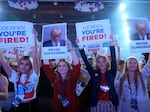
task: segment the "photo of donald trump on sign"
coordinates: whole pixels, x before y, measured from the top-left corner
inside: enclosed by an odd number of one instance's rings
[[[53,24],[43,25],[42,34],[42,46],[43,44],[42,51],[42,59],[51,59],[56,58],[54,59],[62,58],[66,58],[67,56],[67,48],[66,44],[67,38],[67,24],[65,23],[56,23],[58,24]]]

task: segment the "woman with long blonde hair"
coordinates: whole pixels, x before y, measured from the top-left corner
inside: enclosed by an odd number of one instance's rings
[[[150,59],[141,71],[139,66],[138,61],[136,58],[136,57],[131,56],[130,58],[129,56],[125,64],[121,79],[120,80],[119,95],[119,103],[118,112],[149,112],[150,102],[147,89],[147,79],[150,75]]]

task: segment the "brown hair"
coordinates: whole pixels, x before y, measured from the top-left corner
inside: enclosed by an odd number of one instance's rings
[[[67,65],[69,69],[68,71],[67,78],[69,78],[68,74],[69,74],[72,68],[71,64],[66,60],[64,59],[60,59],[57,64],[56,67],[55,72],[58,76],[58,78],[61,78],[60,73],[58,71],[58,69],[57,69],[60,62],[65,62]]]
[[[120,81],[120,92],[119,90],[120,96],[122,95],[123,83],[128,76],[128,72],[127,63],[130,59],[135,59],[136,63],[137,63],[137,67],[134,73],[134,77],[136,89],[137,91],[138,81],[138,76],[139,76],[142,86],[142,88],[145,94],[146,90],[145,86],[144,81],[141,74],[140,69],[138,62],[136,58],[132,56],[130,56],[129,58],[128,56],[127,62],[126,60],[125,64],[122,75]]]
[[[97,67],[97,63],[99,59],[99,58],[103,58],[107,64],[106,68],[108,69],[106,70],[110,70],[111,68],[110,60],[109,59],[106,55],[98,55],[96,58],[96,69],[99,70],[98,65]]]

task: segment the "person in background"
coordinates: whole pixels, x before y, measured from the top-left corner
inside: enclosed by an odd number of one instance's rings
[[[48,79],[46,75],[45,74],[44,69],[43,71],[43,66],[44,60],[41,60],[40,67],[40,76],[38,86],[38,99],[39,111],[42,112],[51,112],[51,107],[50,109],[49,103],[51,102],[53,95],[53,86],[49,80]],[[47,61],[49,65],[49,67],[53,67],[52,61],[55,61],[53,60],[49,60],[49,62]]]
[[[137,57],[130,56],[126,61],[124,68],[122,77],[120,78],[119,87],[119,101],[118,112],[149,112],[150,102],[147,87],[147,79],[150,75],[150,58],[143,68],[141,72],[138,61],[136,58]]]
[[[11,103],[14,99],[14,93],[15,95],[14,90],[14,84],[11,82],[10,82],[6,73],[0,63],[0,73],[4,75],[7,79],[8,83],[8,98],[5,100],[0,101],[0,105],[4,108],[2,108],[4,112],[9,112],[11,107]]]
[[[150,35],[147,31],[146,26],[146,24],[140,21],[139,21],[135,23],[135,27],[137,32],[131,35],[130,40],[145,40],[145,39],[149,40],[150,39]]]
[[[114,81],[114,85],[116,89],[117,95],[118,93],[118,83],[122,74],[123,69],[124,67],[125,61],[123,60],[121,60],[120,47],[118,43],[117,45],[117,53],[118,51],[117,55],[118,53],[117,62],[117,71],[116,76]]]
[[[144,58],[141,62],[140,60],[140,66],[142,70],[144,66],[147,62],[149,57],[149,53],[143,53],[141,54],[145,57]],[[150,77],[148,77],[147,81],[147,85],[149,97],[150,97]]]
[[[62,36],[62,32],[61,29],[57,28],[55,29],[53,29],[50,34],[50,40],[48,40],[44,42],[43,43],[43,47],[57,46],[65,46],[66,45],[65,40],[63,40],[61,36]]]
[[[0,73],[0,101],[6,100],[8,97],[8,82],[7,77]],[[2,112],[2,107],[0,103],[0,112]]]
[[[90,97],[89,101],[91,108],[90,107],[91,112],[115,112],[118,104],[118,98],[114,85],[114,81],[116,74],[117,69],[115,49],[113,42],[110,42],[111,61],[111,65],[110,62],[110,61],[106,55],[97,55],[96,62],[96,69],[94,69],[88,61],[87,57],[84,50],[81,46],[81,44],[77,38],[76,42],[79,48],[80,53],[83,59],[86,66],[86,68],[91,76],[91,84]]]
[[[43,66],[45,73],[50,81],[51,81],[54,87],[54,95],[52,100],[51,107],[53,112],[78,112],[78,111],[80,107],[79,99],[77,95],[76,94],[76,84],[80,74],[80,65],[78,57],[77,57],[75,52],[70,41],[68,41],[67,44],[67,46],[70,51],[72,58],[72,65],[71,65],[64,59],[60,59],[57,64],[55,70],[51,69],[50,69],[49,65],[45,65]]]
[[[34,29],[33,32],[35,41],[35,45],[32,48],[32,58],[29,56],[25,56],[21,57],[18,61],[18,72],[12,69],[5,59],[5,58],[2,52],[0,52],[0,62],[5,71],[8,76],[10,81],[14,83],[15,93],[15,99],[12,103],[12,107],[10,111],[13,112],[37,112],[37,106],[35,106],[36,100],[36,91],[39,79],[39,59],[37,55],[37,41],[36,36],[37,38],[37,33]]]

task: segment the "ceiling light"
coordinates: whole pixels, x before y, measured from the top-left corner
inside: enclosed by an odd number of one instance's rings
[[[56,5],[54,6],[58,5],[58,2],[54,1],[56,2],[53,2],[53,5]]]

